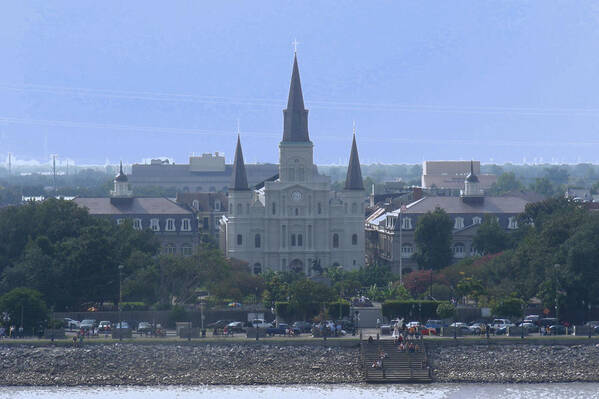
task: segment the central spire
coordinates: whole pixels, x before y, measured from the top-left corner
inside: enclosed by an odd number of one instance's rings
[[[284,125],[283,142],[310,142],[308,131],[308,122],[307,118],[308,112],[304,107],[303,97],[297,59],[297,55],[295,53],[294,58],[293,70],[291,80],[287,107],[284,111]]]
[[[246,171],[243,157],[239,133],[236,147],[234,160],[233,171],[233,184],[232,190],[249,190]]]
[[[360,164],[356,142],[355,125],[354,126],[354,131],[352,144],[345,184],[345,190],[364,190],[362,177]]]

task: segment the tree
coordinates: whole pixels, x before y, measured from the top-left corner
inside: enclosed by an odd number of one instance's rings
[[[421,268],[426,268],[439,269],[445,267],[451,263],[452,257],[451,246],[453,223],[447,212],[437,207],[433,212],[428,212],[419,219],[415,231],[414,239],[417,247],[415,256],[418,264]]]
[[[510,238],[508,234],[499,224],[496,218],[492,217],[485,217],[483,223],[479,226],[476,234],[473,240],[473,245],[475,249],[483,255],[501,252],[510,246]]]
[[[44,324],[48,318],[48,311],[45,303],[42,299],[41,293],[32,289],[20,287],[14,289],[0,297],[0,313],[6,313],[8,316],[8,324],[13,325],[18,327],[23,326],[24,330],[28,332],[37,327]]]
[[[329,302],[335,299],[335,295],[331,289],[321,284],[305,279],[292,282],[289,288],[290,304],[293,309],[304,316],[305,320],[313,307],[313,304],[318,304],[323,306],[325,302]]]
[[[449,303],[440,303],[437,308],[436,311],[437,315],[442,319],[446,319],[453,318],[455,314],[455,306]]]
[[[494,316],[516,317],[521,316],[523,312],[523,308],[524,302],[520,298],[512,297],[503,298],[496,302],[492,309]]]
[[[500,195],[509,192],[514,191],[521,190],[523,187],[520,181],[515,176],[514,172],[507,172],[500,175],[497,180],[492,186],[490,190],[493,194]]]
[[[538,178],[530,185],[530,189],[535,192],[547,196],[553,196],[556,192],[551,182],[548,178],[544,177],[542,178]]]

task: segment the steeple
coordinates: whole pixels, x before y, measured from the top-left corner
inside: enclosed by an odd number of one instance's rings
[[[128,180],[127,176],[124,174],[123,169],[122,161],[120,161],[120,165],[119,172],[116,176],[115,179],[115,181],[122,182],[127,182]]]
[[[291,80],[287,107],[284,111],[284,125],[283,142],[310,142],[308,131],[308,119],[307,121],[308,112],[304,107],[303,97],[297,60],[297,56],[295,53],[294,58],[293,70]]]
[[[347,173],[345,184],[345,190],[364,190],[362,177],[360,164],[358,154],[356,142],[355,131],[354,127],[354,131],[350,158]]]
[[[484,196],[483,192],[480,188],[479,180],[474,171],[473,161],[471,161],[470,166],[470,172],[466,178],[464,182],[464,189],[461,194],[461,197],[463,201],[471,205],[481,204],[484,200]]]
[[[466,179],[466,182],[473,183],[478,183],[479,181],[478,177],[476,176],[474,172],[473,162],[471,159],[470,166],[470,172]]]
[[[243,156],[240,139],[239,133],[236,148],[233,169],[233,181],[232,190],[249,190],[246,171]]]
[[[111,198],[111,202],[114,204],[125,204],[124,199],[131,199],[133,196],[133,192],[129,188],[127,175],[123,171],[122,161],[120,162],[119,173],[115,177],[113,182],[114,184],[114,189],[110,192]]]

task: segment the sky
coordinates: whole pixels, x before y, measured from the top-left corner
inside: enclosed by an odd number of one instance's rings
[[[246,162],[277,162],[293,58],[293,40],[298,40],[297,51],[305,103],[309,111],[309,128],[317,164],[345,164],[349,156],[354,120],[361,163],[419,163],[425,160],[478,159],[485,163],[599,162],[599,3],[590,1],[375,1],[138,1],[5,1],[0,18],[0,161],[11,152],[16,159],[46,161],[51,154],[83,164],[137,162],[156,157],[167,157],[184,164],[191,153],[222,152],[232,162],[238,122]]]

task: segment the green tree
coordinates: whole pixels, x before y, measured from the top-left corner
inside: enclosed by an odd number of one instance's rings
[[[449,303],[440,303],[437,308],[436,311],[437,315],[442,319],[446,319],[453,318],[455,314],[455,306]]]
[[[520,181],[515,176],[514,172],[507,172],[500,175],[497,180],[492,186],[490,190],[493,194],[500,195],[509,192],[514,191],[521,190],[523,187]]]
[[[417,248],[415,256],[418,264],[421,268],[426,268],[439,269],[445,267],[451,263],[452,257],[451,244],[453,223],[447,212],[437,207],[433,212],[428,212],[419,219],[415,231],[414,238]]]
[[[48,318],[48,311],[45,303],[42,299],[41,293],[32,289],[20,287],[14,289],[0,297],[0,313],[6,313],[8,316],[8,325],[23,326],[25,331],[28,332],[46,322]]]
[[[289,289],[290,299],[290,304],[293,309],[299,313],[304,315],[304,320],[312,308],[314,303],[324,306],[324,303],[329,302],[335,299],[334,291],[322,284],[311,281],[311,280],[304,279],[296,281],[290,285]]]
[[[522,316],[523,312],[523,308],[524,302],[520,298],[512,297],[502,298],[496,302],[492,309],[494,316],[515,317]]]
[[[549,179],[545,177],[542,178],[538,178],[530,185],[530,189],[535,192],[547,196],[552,196],[557,192]]]
[[[473,245],[476,250],[482,254],[491,254],[500,252],[506,249],[510,246],[510,238],[508,234],[499,224],[496,218],[488,216],[484,219],[482,224],[478,228],[476,234],[473,239]]]

